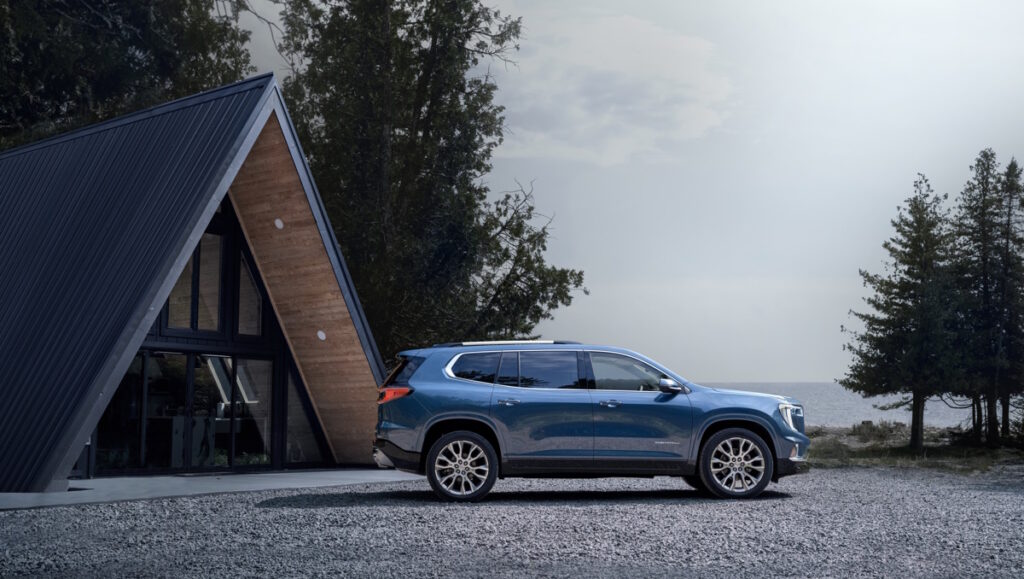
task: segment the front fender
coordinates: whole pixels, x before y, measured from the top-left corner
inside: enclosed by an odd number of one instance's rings
[[[691,440],[690,456],[694,458],[694,464],[699,453],[701,441],[708,429],[719,423],[729,421],[743,421],[756,423],[767,431],[770,439],[765,441],[770,445],[774,454],[778,457],[780,450],[778,438],[780,434],[772,418],[762,412],[750,409],[735,409],[723,408],[710,411],[700,417],[700,421],[694,430],[695,434]]]

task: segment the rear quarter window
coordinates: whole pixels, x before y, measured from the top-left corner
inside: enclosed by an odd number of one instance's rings
[[[491,353],[473,353],[461,355],[452,366],[451,370],[453,375],[458,378],[490,384],[494,383],[500,356],[500,353],[493,352]]]
[[[407,384],[423,362],[425,361],[425,357],[409,356],[404,356],[400,358],[398,365],[391,371],[383,386],[388,386],[396,384]]]

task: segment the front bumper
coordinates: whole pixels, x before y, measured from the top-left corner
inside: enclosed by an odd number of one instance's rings
[[[394,468],[405,471],[416,472],[420,471],[420,453],[406,451],[400,448],[388,440],[376,439],[373,444],[373,458],[379,468]]]
[[[810,467],[807,460],[810,441],[804,434],[795,433],[785,437],[779,449],[779,458],[776,459],[773,480],[776,481],[781,477],[808,472]]]

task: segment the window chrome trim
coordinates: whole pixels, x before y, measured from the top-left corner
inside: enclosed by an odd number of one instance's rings
[[[552,348],[551,349],[509,350],[495,350],[479,351],[461,352],[457,354],[448,362],[443,371],[447,378],[459,381],[474,384],[480,384],[492,386],[500,386],[509,388],[535,390],[565,391],[569,390],[590,391],[590,387],[580,388],[559,388],[527,387],[497,383],[497,374],[494,382],[490,383],[462,378],[455,376],[452,369],[454,365],[462,356],[467,354],[512,353],[522,354],[524,352],[572,352],[578,356],[580,352],[586,352],[584,350],[556,349]],[[499,359],[499,366],[496,370],[500,370],[500,356]],[[578,376],[578,380],[586,378]]]
[[[510,345],[523,345],[538,344],[551,345],[555,344],[555,340],[497,340],[495,341],[478,341],[460,342],[461,346],[487,346]]]

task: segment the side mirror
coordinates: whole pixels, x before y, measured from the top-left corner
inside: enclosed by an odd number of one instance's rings
[[[683,392],[685,389],[674,380],[669,378],[661,378],[658,385],[661,392],[675,394]]]

